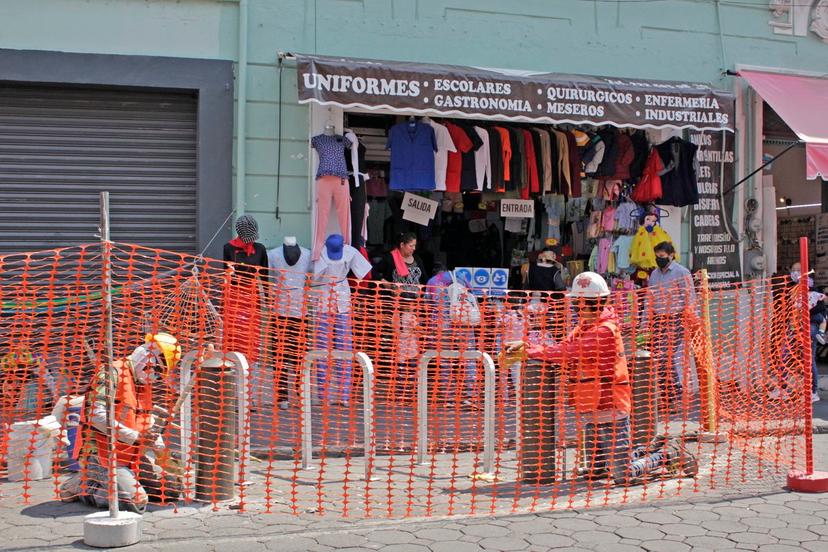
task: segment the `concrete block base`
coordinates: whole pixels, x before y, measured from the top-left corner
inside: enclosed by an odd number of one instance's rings
[[[142,535],[142,516],[138,514],[129,512],[119,512],[118,518],[110,518],[108,510],[91,514],[84,518],[84,543],[89,546],[99,548],[115,548],[129,546],[139,542]]]

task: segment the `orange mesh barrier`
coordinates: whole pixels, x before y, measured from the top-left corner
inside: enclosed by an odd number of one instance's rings
[[[146,500],[167,503],[234,501],[240,510],[330,513],[345,516],[420,516],[587,507],[695,493],[711,487],[738,487],[805,467],[806,417],[810,415],[811,348],[804,287],[769,278],[712,290],[702,278],[644,290],[615,292],[604,302],[591,303],[559,295],[510,291],[469,301],[449,281],[421,287],[270,272],[126,244],[112,244],[112,268],[119,498],[125,507],[141,507]],[[101,505],[107,501],[105,432],[112,427],[105,408],[100,244],[0,258],[0,352],[2,376],[0,462],[8,474],[0,499],[29,501],[44,494]]]

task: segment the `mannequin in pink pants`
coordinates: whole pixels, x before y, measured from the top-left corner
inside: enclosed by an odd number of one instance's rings
[[[312,257],[314,261],[319,258],[327,232],[327,228],[331,207],[331,201],[333,200],[340,230],[347,244],[351,244],[350,229],[350,190],[348,180],[336,176],[326,175],[318,178],[316,182],[317,186],[317,215],[315,231],[315,239]]]
[[[346,150],[350,150],[352,143],[347,137],[336,134],[334,126],[330,124],[325,127],[325,133],[311,137],[311,146],[317,151],[319,158],[319,163],[316,175],[317,197],[317,213],[312,258],[315,261],[319,259],[325,238],[328,234],[327,228],[332,199],[335,205],[340,234],[344,237],[344,243],[350,245],[351,241],[350,230],[350,192],[347,167],[345,158]]]

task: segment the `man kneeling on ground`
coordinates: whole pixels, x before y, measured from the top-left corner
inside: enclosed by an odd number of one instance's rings
[[[111,425],[106,407],[106,370],[100,369],[87,396],[85,409],[84,442],[80,446],[81,471],[73,475],[62,484],[60,490],[61,500],[68,502],[79,500],[94,507],[105,508],[108,504],[108,471],[109,461],[108,428],[113,427],[116,433],[115,447],[117,490],[120,507],[128,511],[143,513],[148,501],[148,493],[163,491],[162,500],[176,500],[180,494],[181,484],[177,477],[169,475],[156,463],[156,453],[165,449],[163,440],[153,427],[152,378],[162,361],[160,348],[151,340],[147,345],[139,347],[128,357],[113,363],[112,372],[116,382],[115,405],[115,420]]]
[[[699,472],[696,458],[678,443],[664,439],[658,439],[648,447],[631,448],[630,437],[631,388],[622,337],[615,311],[608,303],[610,291],[605,280],[597,273],[585,272],[575,277],[570,295],[577,309],[578,325],[560,344],[528,346],[522,341],[506,343],[506,353],[524,353],[528,358],[547,361],[561,366],[572,405],[578,415],[587,450],[587,477],[592,479],[610,477],[619,485],[637,484],[655,471],[666,469],[670,472],[682,472],[684,476],[693,477]]]

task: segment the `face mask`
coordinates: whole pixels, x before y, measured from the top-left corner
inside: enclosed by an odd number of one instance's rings
[[[549,268],[550,268],[554,266],[552,262],[546,261],[538,261],[537,264],[538,267]]]
[[[671,263],[671,259],[668,257],[656,257],[656,262],[659,268],[666,268]]]
[[[654,226],[652,225],[647,225],[646,227],[645,225],[645,230],[649,233],[653,232],[654,228]]]

